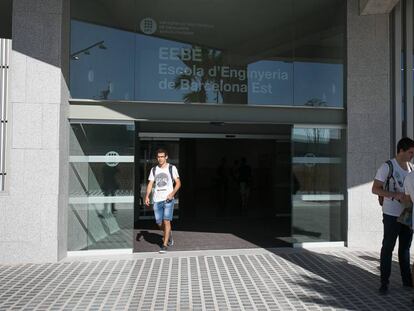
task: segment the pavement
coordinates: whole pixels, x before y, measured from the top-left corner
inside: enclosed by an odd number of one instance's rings
[[[284,310],[414,310],[414,290],[401,287],[397,258],[394,258],[389,295],[383,296],[378,295],[379,279],[379,252],[342,248],[316,249],[295,249],[289,248],[257,249],[207,251],[155,253],[69,257],[58,263],[7,265],[0,266],[0,310]]]

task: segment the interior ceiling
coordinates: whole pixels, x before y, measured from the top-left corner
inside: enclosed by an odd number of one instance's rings
[[[248,62],[265,57],[291,55],[292,48],[297,50],[296,55],[306,54],[309,49],[330,49],[342,46],[343,35],[342,15],[344,0],[262,0],[258,1],[244,0],[155,0],[151,1],[119,0],[71,0],[71,18],[78,20],[133,32],[140,32],[139,23],[143,18],[150,17],[156,21],[169,21],[187,23],[213,24],[214,28],[195,28],[194,36],[175,34],[153,34],[155,36],[176,41],[199,45],[235,53],[243,53]],[[333,49],[329,56],[334,59],[343,57],[341,52],[336,56]],[[292,25],[294,25],[295,39],[294,44],[292,39],[293,31]],[[293,18],[293,5],[296,14]]]

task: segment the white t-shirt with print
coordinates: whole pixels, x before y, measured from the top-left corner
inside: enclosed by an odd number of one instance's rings
[[[390,179],[389,184],[389,191],[394,192],[405,192],[404,187],[404,181],[406,177],[411,170],[409,166],[406,170],[402,169],[398,163],[395,158],[391,160],[393,167],[393,178]],[[399,217],[403,210],[403,207],[398,200],[392,200],[392,198],[384,197],[384,202],[382,208],[384,214]],[[378,170],[375,179],[385,183],[388,176],[389,171],[389,167],[387,163],[383,163],[381,167]]]
[[[156,165],[155,173],[155,177],[153,173],[153,169],[151,169],[150,174],[148,180],[154,182],[153,202],[157,202],[166,201],[167,197],[174,189],[173,184],[169,170],[169,164],[162,168]],[[175,166],[172,166],[172,174],[174,179],[179,178],[178,172]]]
[[[406,177],[404,183],[405,194],[409,195],[412,201],[414,202],[414,172],[410,172]],[[412,222],[414,225],[414,212],[412,216],[413,218],[413,222]]]

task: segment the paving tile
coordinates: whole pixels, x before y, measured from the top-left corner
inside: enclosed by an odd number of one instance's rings
[[[379,282],[378,253],[359,251],[330,251],[320,252],[303,250],[299,251],[256,252],[246,253],[236,251],[226,255],[186,255],[173,257],[133,258],[110,260],[75,261],[50,264],[0,266],[0,310],[284,310],[381,310],[414,310],[414,305],[411,300],[414,296],[414,291],[403,289],[399,277],[398,264],[394,257],[390,294],[385,297],[377,295],[377,289]]]

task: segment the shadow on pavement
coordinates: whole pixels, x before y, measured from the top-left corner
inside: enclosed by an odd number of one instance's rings
[[[375,257],[367,256],[360,256],[350,253],[344,253],[345,258],[328,254],[318,253],[304,250],[299,253],[281,253],[274,251],[275,255],[289,262],[289,266],[293,265],[294,271],[304,277],[298,278],[288,278],[284,280],[292,287],[297,289],[295,293],[298,299],[304,303],[315,303],[323,306],[337,308],[344,308],[348,310],[414,310],[414,304],[412,300],[414,296],[412,289],[403,288],[401,282],[398,263],[393,261],[392,275],[390,281],[390,290],[388,295],[384,296],[380,296],[378,292],[379,284],[379,274],[377,261]]]
[[[160,234],[155,233],[147,231],[148,230],[142,230],[138,232],[137,231],[135,238],[135,240],[138,242],[142,240],[140,239],[144,239],[147,243],[161,245],[162,243],[162,235]]]

